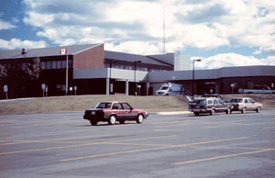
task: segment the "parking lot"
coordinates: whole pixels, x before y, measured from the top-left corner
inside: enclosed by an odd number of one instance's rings
[[[37,178],[58,177],[129,177],[133,178],[148,177],[190,177],[194,178],[203,177],[211,177],[215,178],[228,177],[256,178],[261,177],[275,177],[275,110],[264,110],[260,113],[250,112],[243,114],[236,112],[228,115],[223,113],[212,116],[206,115],[195,116],[191,114],[163,115],[152,114],[141,124],[129,121],[124,124],[107,125],[107,123],[101,122],[96,126],[91,126],[89,121],[82,119],[83,112],[46,113],[18,115],[0,115],[0,177],[33,177]]]

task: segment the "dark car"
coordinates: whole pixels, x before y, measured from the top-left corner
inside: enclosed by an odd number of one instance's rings
[[[218,94],[204,94],[200,97],[213,97],[218,98],[225,102],[225,103],[229,103],[229,101],[225,100]]]
[[[233,107],[232,104],[225,103],[225,102],[218,98],[212,97],[208,97],[204,98],[197,98],[189,102],[189,111],[194,113],[196,116],[200,114],[201,113],[210,113],[210,115],[214,115],[216,111],[217,112],[225,112],[228,114],[230,114]]]
[[[232,110],[233,111],[241,111],[244,115],[246,112],[247,111],[256,111],[258,114],[260,111],[263,107],[264,106],[260,103],[255,102],[255,101],[250,98],[236,97],[238,98],[234,98],[230,100],[230,103],[234,106]]]
[[[107,122],[111,125],[115,124],[117,120],[118,121],[122,124],[127,120],[135,121],[138,123],[142,123],[144,119],[148,117],[148,115],[146,111],[138,109],[134,109],[131,105],[126,102],[111,101],[109,102],[101,102],[96,105],[93,109],[86,110],[84,115],[83,118],[87,120],[89,120],[92,125],[96,125],[100,121]]]

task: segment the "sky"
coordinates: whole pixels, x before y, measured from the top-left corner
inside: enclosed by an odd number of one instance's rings
[[[0,51],[8,50],[38,48],[85,44],[104,43],[105,50],[145,55],[172,53],[176,53],[189,56],[193,59],[201,59],[201,62],[196,62],[195,66],[199,69],[215,69],[223,67],[236,66],[269,65],[275,65],[275,0],[269,0],[76,0],[0,0]]]

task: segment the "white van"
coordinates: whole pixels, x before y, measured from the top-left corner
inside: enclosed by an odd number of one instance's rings
[[[183,85],[179,84],[166,83],[162,85],[159,90],[156,91],[156,95],[163,96],[172,96],[180,94],[180,92],[184,91]]]

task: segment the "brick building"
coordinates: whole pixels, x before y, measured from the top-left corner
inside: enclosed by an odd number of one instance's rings
[[[46,48],[22,50],[0,51],[0,65],[13,72],[8,72],[8,76],[0,78],[0,98],[6,98],[3,87],[6,84],[8,89],[9,98],[30,97],[43,96],[42,83],[47,87],[47,96],[65,95],[67,90],[69,95],[74,94],[101,94],[122,93],[128,95],[133,95],[137,92],[142,95],[151,95],[164,83],[170,82],[183,84],[185,89],[190,91],[194,89],[195,93],[236,93],[239,88],[250,88],[256,85],[263,85],[274,86],[275,80],[275,66],[256,66],[234,67],[227,67],[210,70],[196,70],[193,82],[193,72],[190,68],[191,57],[172,53],[152,55],[138,55],[104,50],[104,44],[89,44],[87,45],[78,45]],[[36,81],[26,80],[24,77],[29,63],[36,58],[40,58],[41,72],[39,77]],[[67,54],[60,54],[61,49],[67,49]],[[67,63],[68,61],[68,83],[66,80]],[[230,87],[234,83],[235,88]]]

